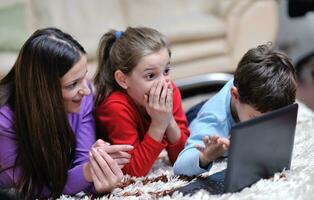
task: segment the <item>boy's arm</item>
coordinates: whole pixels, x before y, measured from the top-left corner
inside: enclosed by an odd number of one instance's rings
[[[201,115],[192,122],[190,128],[191,134],[187,141],[185,147],[178,157],[174,165],[174,173],[178,175],[185,175],[189,176],[198,175],[207,171],[211,168],[212,164],[213,163],[209,163],[205,169],[200,166],[200,152],[195,145],[204,146],[203,139],[206,136],[211,136],[218,133],[222,130],[219,130],[218,124],[216,117],[212,115]]]

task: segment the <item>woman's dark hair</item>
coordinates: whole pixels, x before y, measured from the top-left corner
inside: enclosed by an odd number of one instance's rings
[[[262,113],[273,110],[291,104],[295,101],[296,91],[296,77],[295,70],[288,56],[281,52],[272,49],[271,43],[267,45],[261,45],[256,48],[250,49],[241,59],[235,72],[234,79],[234,84],[238,89],[240,102],[249,104]]]
[[[154,29],[145,27],[129,27],[123,32],[112,30],[103,35],[100,41],[98,49],[98,68],[94,78],[95,94],[95,106],[99,105],[105,97],[109,95],[113,91],[122,89],[115,80],[114,74],[117,70],[121,70],[125,74],[130,74],[134,68],[143,57],[159,51],[164,48],[167,48],[170,56],[171,54],[166,38],[161,33]]]
[[[41,194],[43,188],[46,187],[51,193],[50,195],[54,198],[58,197],[62,192],[67,179],[67,172],[70,167],[74,156],[75,148],[75,137],[68,121],[66,112],[63,102],[60,79],[64,74],[70,70],[73,65],[77,63],[85,52],[82,46],[69,35],[55,28],[46,28],[35,31],[25,43],[22,47],[15,63],[13,67],[10,71],[0,82],[0,107],[7,105],[11,107],[14,113],[14,128],[16,132],[17,150],[17,157],[14,168],[21,167],[22,174],[18,182],[17,189],[24,198],[32,198]]]

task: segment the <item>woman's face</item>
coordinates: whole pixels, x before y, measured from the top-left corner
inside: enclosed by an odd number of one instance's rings
[[[149,93],[152,86],[155,81],[169,81],[170,79],[169,70],[170,72],[170,59],[169,54],[167,48],[164,48],[159,51],[143,57],[135,67],[129,76],[128,75],[126,80],[127,86],[126,90],[129,96],[131,96],[134,101],[139,104],[143,106],[144,104],[144,95]]]
[[[86,55],[82,55],[79,61],[65,74],[61,77],[61,82],[63,101],[66,111],[66,112],[71,113],[76,113],[80,111],[81,107],[82,100],[84,96],[88,96],[91,92],[88,86],[86,75],[87,73],[87,59]]]

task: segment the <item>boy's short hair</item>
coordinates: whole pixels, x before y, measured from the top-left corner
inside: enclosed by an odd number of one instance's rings
[[[296,91],[296,73],[289,57],[284,53],[274,50],[270,44],[266,45],[261,45],[256,48],[250,49],[242,58],[238,64],[234,77],[234,85],[238,88],[240,102],[249,104],[262,113],[274,110],[281,107],[291,104],[295,101]]]

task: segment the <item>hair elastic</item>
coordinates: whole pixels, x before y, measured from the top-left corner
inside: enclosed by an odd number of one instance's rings
[[[121,37],[122,33],[122,31],[116,31],[115,34],[115,38],[118,39]]]

